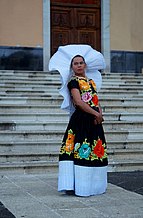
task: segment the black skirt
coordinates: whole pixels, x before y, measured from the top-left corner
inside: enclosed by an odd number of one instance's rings
[[[88,113],[84,112],[81,110],[77,108],[71,117],[63,138],[62,145],[60,151],[59,157],[59,161],[69,160],[74,161],[74,165],[93,167],[99,167],[106,166],[108,165],[107,150],[106,142],[103,128],[102,124],[99,124],[95,125],[94,122],[94,117]]]

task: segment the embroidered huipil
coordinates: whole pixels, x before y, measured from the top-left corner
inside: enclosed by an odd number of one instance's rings
[[[108,165],[107,152],[106,142],[103,128],[102,124],[94,125],[94,117],[90,114],[79,109],[75,107],[75,110],[71,117],[63,138],[62,145],[60,151],[59,160],[61,161],[68,160],[73,160],[75,165],[93,167],[99,167]],[[81,77],[72,77],[68,84],[69,92],[73,87],[79,90],[82,100],[95,110],[99,112],[99,102],[96,90],[96,85],[92,79],[85,78]]]

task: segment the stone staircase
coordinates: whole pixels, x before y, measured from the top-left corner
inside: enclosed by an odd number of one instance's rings
[[[0,71],[0,174],[19,173],[43,173],[53,170],[57,171],[58,167],[58,154],[64,132],[68,122],[68,114],[59,108],[63,98],[59,95],[58,90],[61,86],[59,74],[56,72]],[[103,84],[99,96],[105,118],[104,127],[107,141],[109,158],[109,171],[128,171],[143,170],[143,75],[115,74],[103,74]]]

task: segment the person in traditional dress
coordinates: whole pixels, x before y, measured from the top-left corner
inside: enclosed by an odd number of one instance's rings
[[[103,55],[94,49],[90,45],[82,44],[69,44],[71,45],[59,46],[57,51],[51,58],[49,62],[49,71],[57,70],[60,73],[62,85],[59,92],[63,97],[63,101],[61,105],[61,109],[66,110],[70,116],[69,122],[63,138],[59,156],[58,191],[63,191],[69,194],[74,194],[78,196],[90,196],[105,193],[107,186],[107,169],[108,163],[106,142],[102,125],[103,120],[102,111],[99,103],[98,96],[97,96],[102,84],[102,77],[99,70],[105,69],[106,65]]]
[[[59,159],[58,189],[58,191],[63,191],[69,194],[74,194],[78,196],[89,196],[101,194],[105,192],[107,187],[107,167],[108,163],[106,142],[103,128],[102,123],[104,121],[101,108],[99,102],[97,94],[97,88],[95,83],[92,79],[87,77],[86,73],[86,69],[87,65],[83,56],[77,54],[72,58],[70,67],[72,73],[67,84],[68,89],[71,103],[74,108],[74,110],[70,118],[67,128],[65,132],[60,150]]]

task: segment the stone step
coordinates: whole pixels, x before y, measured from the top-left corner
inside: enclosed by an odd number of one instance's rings
[[[56,71],[25,71],[19,70],[21,71],[17,70],[0,70],[0,76],[10,76],[14,77],[14,76],[18,77],[19,76],[26,76],[30,77],[32,76],[36,77],[36,76],[38,77],[47,75],[49,77],[53,77],[54,74],[54,77],[58,77],[60,76],[59,72],[55,70]]]
[[[37,76],[39,77],[44,75],[53,76],[54,74],[54,77],[58,77],[60,76],[59,72],[55,70],[53,71],[24,71],[20,70],[22,71],[14,70],[0,70],[0,76],[18,76],[16,77],[21,76]],[[102,73],[102,77],[106,79],[106,80],[110,79],[111,80],[130,80],[131,82],[132,78],[134,80],[138,80],[142,78],[143,78],[142,74],[130,74],[124,73],[126,74],[116,73],[105,73],[107,74]]]
[[[130,79],[128,80],[134,79],[132,80],[136,79],[140,79],[143,78],[143,76],[140,72],[140,74],[132,73],[114,73],[110,72],[112,73],[108,72],[110,73],[100,73],[102,74],[102,78],[103,76],[106,80],[111,79],[115,79],[126,80]]]
[[[15,75],[0,75],[1,83],[3,80],[3,83],[15,83],[13,84],[20,83],[30,83],[34,84],[38,82],[39,81],[40,83],[49,82],[61,83],[60,76],[61,75],[55,76],[53,73],[52,75],[47,73],[48,74],[38,75],[40,76],[30,75],[19,75],[21,76]],[[135,79],[115,79],[117,78],[110,79],[112,78],[105,79],[105,77],[102,77],[102,82],[103,86],[107,84],[110,84],[110,86],[114,86],[116,85],[123,86],[127,85],[128,86],[132,84],[132,85],[139,86],[143,84],[142,80],[143,78],[143,77],[142,77]]]
[[[102,97],[102,99],[99,99],[99,100],[103,106],[105,105],[106,107],[107,103],[109,105],[114,105],[119,106],[117,105],[127,106],[131,106],[135,105],[139,106],[138,105],[142,106],[143,104],[143,102],[141,98],[134,98],[134,100],[131,98],[122,98],[118,97],[120,98],[113,97],[111,98],[109,97],[105,98],[107,97]]]
[[[1,105],[4,104],[25,104],[30,103],[31,105],[34,104],[47,104],[45,105],[50,104],[50,106],[53,102],[53,104],[57,104],[58,105],[62,103],[63,99],[61,96],[59,96],[55,95],[55,98],[53,94],[47,94],[46,98],[45,96],[43,97],[44,96],[39,97],[35,96],[37,97],[26,97],[28,96],[22,97],[23,96],[19,97],[8,97],[10,96],[4,97],[0,97],[0,101]]]
[[[5,109],[4,112],[0,112],[0,121],[8,122],[11,121],[15,121],[13,122],[27,120],[30,121],[51,121],[55,120],[60,121],[69,121],[69,114],[60,109],[59,110],[58,112],[42,112],[43,111],[34,112],[29,110],[27,111],[21,112],[18,110],[14,112],[10,112],[10,110],[6,111]],[[132,113],[134,112],[128,113],[107,113],[103,112],[103,114],[105,122],[108,121],[130,121],[134,122],[139,121],[143,121],[143,113]],[[52,111],[52,107],[51,110]],[[53,109],[54,111],[54,108]]]
[[[0,175],[4,175],[15,174],[27,174],[42,173],[54,172],[58,172],[58,162],[56,161],[53,162],[49,161],[32,161],[34,162],[16,163],[18,162],[10,163],[1,163],[0,166]],[[134,160],[130,160],[124,161],[123,160],[115,163],[109,161],[108,170],[108,172],[117,172],[132,171],[143,170],[143,160],[136,160],[136,162],[132,161]]]
[[[61,111],[61,110],[60,106],[54,103],[47,105],[48,104],[41,105],[43,104],[34,104],[32,105],[28,103],[26,104],[16,104],[10,103],[12,104],[8,103],[10,104],[1,104],[0,107],[0,112],[6,113],[11,112],[18,112],[16,113],[20,112],[22,113],[27,112],[27,113],[31,112],[35,113],[48,112],[46,113],[51,112],[55,113],[56,112],[60,113]]]
[[[40,139],[42,140],[27,141],[8,141],[6,140],[2,142],[1,140],[0,145],[0,149],[1,153],[10,152],[14,153],[19,152],[23,153],[28,152],[39,152],[43,153],[48,152],[59,152],[61,144],[61,140],[50,138],[52,139],[45,139],[47,140]],[[143,140],[137,139],[138,140],[133,139],[131,140],[125,140],[115,141],[117,140],[108,141],[107,144],[108,150],[115,150],[115,151],[119,149],[128,150],[128,149],[131,150],[143,150]]]
[[[57,70],[53,70],[49,72],[50,71],[34,71],[26,70],[28,71],[22,70],[0,70],[0,73],[3,74],[23,74],[21,75],[26,74],[24,75],[29,74],[27,75],[32,74],[46,74],[44,73],[48,74],[47,73],[59,75],[59,72]],[[108,72],[106,73],[102,72],[102,76],[106,77],[115,78],[137,78],[142,77],[142,74],[134,73],[136,74],[126,73],[113,73],[115,72],[108,73]]]
[[[21,131],[1,130],[0,133],[0,141],[3,142],[6,140],[6,141],[13,142],[17,141],[21,142],[26,141],[24,142],[31,141],[46,140],[51,139],[56,140],[54,139],[58,140],[61,140],[63,136],[64,132],[62,130],[54,131],[47,131],[49,130],[45,131]],[[13,128],[12,126],[11,128]]]
[[[60,75],[58,71],[42,72],[44,71],[26,71],[10,70],[1,70],[0,72],[0,76],[11,76],[9,75],[14,76],[16,75],[16,77],[21,76],[39,76],[37,77],[48,75],[48,77],[55,75],[53,76],[55,77],[59,77],[59,75]],[[120,81],[124,80],[128,81],[126,80],[139,80],[143,78],[142,74],[129,74],[125,73],[127,74],[121,73],[123,74],[119,73],[118,74],[116,73],[108,73],[104,74],[103,72],[102,77],[104,78],[108,81],[109,80],[116,80]]]
[[[55,79],[60,79],[60,73],[57,71],[52,71],[48,72],[40,71],[35,72],[33,71],[15,71],[11,72],[5,71],[0,71],[0,77],[3,78],[20,78],[37,78],[41,77],[46,78],[44,77]],[[134,81],[132,82],[136,81],[141,82],[141,81],[143,77],[141,73],[139,76],[130,75],[128,76],[122,76],[119,74],[113,75],[106,74],[102,74],[102,79],[108,82],[109,81],[117,81],[122,82],[130,81],[128,82]]]
[[[43,153],[48,152],[59,152],[61,144],[61,140],[53,139],[49,139],[43,140],[44,139],[36,141],[14,141],[16,142],[8,141],[0,142],[0,147],[1,153],[10,152],[14,153],[20,151],[22,153],[29,152],[29,151],[34,153],[35,152],[39,152]]]
[[[143,133],[142,132],[143,128],[141,128],[141,129],[137,131],[135,129],[135,131],[132,129],[129,130],[128,139],[128,140],[132,140],[133,138],[133,140],[137,139],[135,140],[139,139],[143,139]]]
[[[30,77],[33,76],[37,77],[36,76],[38,77],[48,75],[46,76],[51,77],[53,78],[53,74],[55,79],[55,77],[59,77],[60,76],[59,72],[55,70],[53,71],[25,71],[19,70],[21,71],[17,70],[0,70],[0,76],[18,76],[16,77],[21,76],[26,76]]]
[[[49,152],[50,151],[44,152],[39,151],[37,152],[29,151],[21,153],[19,149],[19,153],[18,151],[13,153],[11,152],[0,153],[0,164],[3,163],[9,162],[10,163],[18,162],[22,162],[45,161],[49,161],[54,162],[54,161],[58,162],[59,156],[59,152],[55,151]],[[108,158],[110,162],[117,162],[127,160],[142,160],[143,154],[143,149],[141,150],[140,148],[139,150],[135,149],[134,150],[130,149],[120,149],[114,150],[108,149]]]
[[[58,162],[44,161],[33,161],[33,162],[17,163],[19,162],[5,163],[1,163],[0,166],[0,175],[18,174],[29,174],[40,173],[57,172],[58,170]]]
[[[55,85],[53,86],[57,87],[61,87],[61,82],[59,81],[56,82],[51,80],[52,81],[48,80],[50,81],[45,80],[37,81],[39,80],[34,81],[32,80],[33,81],[26,80],[28,81],[22,80],[23,81],[17,80],[19,81],[12,80],[14,81],[10,81],[4,80],[6,81],[0,81],[0,86],[3,86],[4,88],[5,85],[11,87],[21,87],[19,86],[24,87],[46,87]]]
[[[7,141],[11,142],[20,141],[18,142],[26,141],[34,141],[51,139],[55,140],[62,140],[64,133],[64,131],[62,130],[58,130],[51,131],[53,130],[35,131],[37,130],[31,131],[25,131],[27,130],[19,131],[12,131],[14,127],[12,126],[10,126],[12,130],[1,130],[0,133],[0,141],[3,142],[6,140]],[[107,130],[109,131],[105,131],[107,142],[110,141],[118,139],[118,140],[122,140],[126,141],[129,137],[129,133],[128,130]],[[138,134],[138,139],[143,139],[143,131],[139,130],[132,132],[131,136]]]
[[[106,79],[109,78],[114,78],[125,79],[129,79],[127,78],[131,79],[142,78],[143,76],[142,74],[134,73],[135,74],[127,73],[118,73],[111,72],[107,73],[102,73],[102,76],[106,78]]]
[[[13,101],[12,103],[2,104],[0,106],[0,113],[10,113],[14,112],[18,113],[22,112],[21,113],[27,112],[25,113],[43,113],[47,112],[47,113],[51,112],[56,113],[61,113],[62,111],[68,114],[69,113],[64,110],[61,110],[60,105],[54,103],[47,105],[49,104],[29,104],[29,102],[28,102],[25,104],[13,104]],[[103,114],[104,113],[110,113],[110,114],[114,112],[115,114],[124,112],[129,113],[142,113],[143,111],[143,106],[141,105],[131,105],[133,106],[127,105],[107,105],[106,103],[106,106],[102,105]]]
[[[68,122],[67,121],[69,120],[58,120],[54,119],[56,120],[46,121],[36,121],[38,120],[32,121],[27,120],[15,121],[0,121],[0,130],[4,130],[19,131],[31,130],[32,131],[36,130],[37,131],[51,130],[52,131],[57,130],[55,131],[61,130],[65,130],[67,126]],[[108,121],[104,121],[103,126],[105,130],[105,131],[112,130],[133,130],[131,129],[138,130],[143,129],[143,120],[141,121],[111,121],[113,122]]]
[[[143,149],[143,140],[141,139],[134,139],[128,140],[130,139],[124,140],[119,140],[119,142],[117,138],[116,140],[108,141],[107,140],[107,145],[108,149],[114,149],[114,150],[118,149],[116,150],[121,149],[136,149],[140,150],[138,149]]]
[[[119,91],[122,92],[120,91],[128,93],[129,92],[136,92],[140,93],[140,90],[142,93],[143,89],[143,88],[142,84],[140,87],[139,85],[137,90],[137,87],[132,85],[133,86],[120,86],[118,83],[118,86],[110,86],[110,84],[108,85],[103,85],[100,90],[99,93],[102,91],[110,92],[114,92],[115,90],[115,92]]]
[[[53,96],[53,98],[56,97],[56,98],[61,97],[58,91],[58,90],[55,89],[54,91],[50,90],[50,91],[25,91],[21,92],[17,91],[8,92],[10,91],[2,92],[0,92],[0,98],[21,98],[21,99],[26,97],[27,98],[35,98],[46,97],[44,98],[51,96],[49,97]]]
[[[37,83],[36,84],[32,83],[14,83],[16,84],[2,83],[0,84],[1,88],[1,92],[4,91],[12,92],[12,91],[16,92],[17,90],[20,91],[29,90],[36,91],[40,90],[41,91],[48,91],[56,89],[56,91],[60,89],[61,87],[61,83],[51,82],[46,81],[43,83],[41,83],[37,81]],[[101,95],[105,93],[110,94],[110,95],[118,92],[122,94],[122,93],[131,94],[139,94],[143,92],[143,86],[141,85],[142,86],[137,85],[137,86],[132,85],[128,86],[121,86],[113,85],[115,86],[108,84],[110,85],[102,85],[102,87],[100,91],[99,90],[99,95]]]
[[[128,112],[120,112],[122,113],[118,112],[111,112],[113,113],[107,112],[109,113],[103,112],[103,115],[105,119],[105,121],[109,120],[112,121],[110,120],[118,121],[116,120],[121,121],[128,121],[126,120],[131,121],[142,121],[143,119],[143,112],[138,113],[136,112],[137,113],[132,112],[128,113],[130,112],[126,113]]]
[[[99,93],[98,94],[99,96],[106,95],[104,94],[109,95],[114,95],[112,96],[116,95],[120,96],[118,95],[129,96],[137,96],[143,93],[143,89],[139,89],[141,90],[139,91],[136,89],[132,90],[134,89],[128,90],[128,91],[124,89],[124,91],[121,87],[121,89],[117,88],[119,89],[114,89],[110,90],[106,89],[101,89]]]
[[[27,86],[29,87],[25,87],[17,86],[18,87],[10,86],[4,86],[0,88],[1,92],[0,90],[0,95],[5,93],[6,94],[25,94],[26,91],[27,95],[29,93],[35,93],[37,94],[45,92],[54,92],[58,93],[60,88],[58,86],[50,84],[51,85],[38,87],[34,86],[36,87],[32,86],[34,87],[30,86],[32,87]],[[133,91],[130,92],[136,93],[137,92],[133,90]]]
[[[3,79],[8,79],[6,80],[10,79],[10,80],[14,78],[15,80],[15,78],[18,79],[33,79],[31,78],[35,79],[40,78],[40,79],[44,78],[42,79],[48,78],[46,79],[51,79],[55,80],[60,79],[60,74],[50,72],[44,72],[44,71],[42,72],[38,71],[36,72],[32,71],[34,72],[30,71],[32,72],[25,71],[17,72],[19,71],[15,72],[17,71],[9,72],[1,72],[0,70],[0,78]]]
[[[46,153],[44,152],[28,152],[30,151],[23,153],[19,152],[15,153],[8,152],[8,153],[5,152],[4,154],[0,153],[0,164],[3,163],[8,163],[6,162],[13,163],[28,162],[26,161],[33,163],[31,162],[40,161],[45,161],[54,162],[54,161],[58,162],[58,153],[53,151],[51,153],[47,152]]]
[[[121,88],[126,89],[138,89],[139,86],[139,89],[143,90],[142,89],[142,84],[127,84],[121,83],[121,84],[117,82],[118,83],[113,83],[113,84],[109,81],[107,82],[105,84],[105,81],[102,85],[103,90],[105,88],[109,89],[107,88],[112,89],[112,88],[115,89],[123,89]]]
[[[40,84],[44,84],[46,83],[51,84],[49,83],[55,84],[53,83],[58,84],[60,85],[61,83],[60,78],[52,77],[47,76],[49,75],[45,76],[47,75],[43,76],[35,77],[17,77],[17,76],[15,77],[11,76],[13,77],[8,76],[10,77],[4,77],[0,76],[0,84],[5,83],[6,85],[11,84],[28,84],[26,83],[30,84],[28,83],[33,84],[37,84],[39,82]]]
[[[106,130],[117,130],[119,129],[120,130],[126,129],[124,130],[129,130],[129,131],[133,129],[135,130],[140,129],[138,130],[143,129],[143,121],[111,121],[113,122],[109,121],[105,121],[103,124],[103,126],[106,132]]]
[[[22,78],[29,77],[27,78],[45,77],[49,78],[51,77],[53,79],[60,78],[60,73],[57,71],[44,72],[40,71],[35,72],[33,71],[0,71],[0,76],[1,78],[5,77],[10,78],[10,75],[13,78],[24,77]],[[142,74],[138,75],[131,75],[112,74],[111,72],[111,75],[107,74],[102,74],[102,78],[106,81],[116,81],[120,82],[124,81],[131,82],[138,81],[140,82],[143,77]]]
[[[61,104],[63,100],[62,96],[60,96],[56,94],[54,95],[55,94],[49,95],[51,94],[46,94],[46,96],[42,96],[38,97],[37,96],[29,97],[25,96],[17,97],[13,97],[9,96],[5,97],[0,97],[0,103],[3,104],[23,104],[28,104],[26,103],[35,104],[52,104],[52,103],[60,105]],[[104,97],[101,98],[103,99],[99,99],[102,106],[110,105],[114,105],[131,106],[135,105],[138,106],[143,106],[143,103],[142,98],[134,98],[134,102],[132,98],[120,98],[104,96]],[[108,101],[108,105],[107,103]]]
[[[24,113],[17,112],[19,113],[12,112],[14,113],[8,113],[10,112],[6,113],[8,112],[2,113],[0,111],[0,123],[1,121],[8,122],[12,122],[10,121],[16,122],[18,121],[23,123],[23,121],[26,121],[27,123],[27,120],[30,121],[40,122],[45,121],[46,123],[46,121],[50,122],[49,121],[53,122],[53,120],[62,121],[64,120],[64,122],[69,120],[69,117],[67,113],[63,113],[62,110],[60,113],[60,110],[58,114],[58,112],[53,113],[53,112],[46,113],[48,112],[43,112],[43,113],[39,111],[40,112],[32,112],[28,111],[27,113],[23,112]]]
[[[26,85],[22,86],[18,84],[14,86],[12,85],[3,84],[0,89],[2,93],[3,92],[14,93],[19,92],[23,93],[24,91],[31,92],[42,91],[50,91],[56,89],[57,92],[61,87],[61,85],[49,83],[50,84],[38,85],[29,84],[29,86]],[[138,90],[136,87],[131,86],[130,88],[120,87],[112,87],[112,88],[108,86],[106,87],[103,86],[100,90],[98,94],[102,95],[103,94],[112,94],[117,93],[124,94],[124,93],[128,94],[132,94],[137,95],[141,93],[143,93],[143,86],[138,86]]]
[[[54,87],[53,89],[49,88],[48,90],[48,88],[44,90],[41,89],[37,90],[32,90],[34,89],[28,90],[25,89],[21,90],[9,90],[7,89],[2,91],[1,89],[0,93],[0,97],[22,97],[22,98],[26,96],[27,97],[37,97],[41,96],[46,97],[47,95],[60,96],[58,88],[56,88]],[[98,95],[100,99],[103,99],[103,96],[106,96],[108,98],[143,98],[143,91],[139,93],[135,92],[121,92],[118,90],[119,91],[108,92],[104,92],[100,91],[100,93]]]
[[[44,91],[48,91],[56,89],[56,91],[60,89],[61,87],[61,85],[54,83],[52,83],[48,82],[50,83],[40,84],[40,83],[35,85],[31,84],[15,84],[17,85],[10,84],[12,85],[6,84],[0,84],[0,88],[1,86],[0,90],[3,91],[7,91],[7,90],[11,91],[15,90],[14,91],[20,90],[24,91],[23,90],[27,91],[25,90],[30,90],[39,91],[37,90]],[[134,89],[133,90],[134,92]]]
[[[139,160],[139,159],[134,160],[130,159],[131,160],[127,159],[129,160],[121,160],[114,162],[114,161],[109,162],[108,171],[109,172],[124,172],[139,171],[143,171],[143,159]]]
[[[17,77],[1,78],[0,76],[0,83],[1,85],[5,84],[7,86],[17,85],[15,86],[23,85],[30,85],[30,84],[34,86],[39,85],[37,84],[44,85],[48,85],[53,84],[61,86],[61,82],[60,78],[53,78],[48,76],[46,77],[41,77],[33,78],[35,77],[28,78],[24,77],[24,78]],[[106,81],[103,77],[102,82],[102,88],[109,87],[119,87],[119,88],[123,87],[127,89],[128,88],[142,87],[142,83],[143,84],[141,81],[127,81],[129,82],[123,81],[112,81],[110,80]]]
[[[112,85],[118,84],[123,85],[121,84],[131,85],[129,84],[139,85],[143,84],[142,80],[143,78],[142,76],[142,78],[134,79],[114,79],[116,78],[112,79],[114,80],[108,79],[105,80],[104,76],[102,80],[103,84],[108,84],[110,82],[111,83],[115,83]]]
[[[135,149],[108,149],[109,160],[112,162],[117,162],[123,160],[131,160],[131,159],[135,161],[138,160],[143,160],[142,158],[143,156],[143,149],[137,149],[133,148]]]
[[[39,81],[41,80],[29,81],[28,79],[27,81],[23,80],[19,81],[21,80],[15,81],[17,80],[10,81],[6,80],[4,81],[0,81],[0,86],[3,87],[13,87],[17,88],[22,87],[20,88],[30,87],[34,87],[36,88],[41,87],[45,88],[53,86],[60,88],[61,87],[61,83],[60,80],[54,81],[46,80],[42,81],[44,80]],[[118,83],[110,84],[110,82],[106,83],[103,83],[102,85],[102,89],[100,90],[108,89],[112,89],[110,88],[122,90],[143,90],[142,85],[142,84],[124,84],[125,83],[120,84]]]
[[[135,105],[137,104],[129,105],[124,105],[126,104],[122,105],[112,105],[114,104],[109,105],[105,104],[107,105],[100,104],[102,105],[102,108],[103,112],[111,112],[115,111],[115,113],[118,112],[122,112],[120,113],[125,112],[129,113],[132,112],[130,113],[134,112],[141,113],[143,112],[143,108],[142,105]]]
[[[129,83],[136,83],[140,84],[142,79],[143,79],[143,76],[135,77],[114,77],[116,76],[109,77],[111,76],[107,77],[103,75],[102,77],[102,81],[105,82],[107,82],[108,84],[109,81],[113,83],[115,82],[128,84]]]
[[[122,93],[119,91],[112,93],[111,92],[98,94],[99,99],[101,99],[101,100],[105,98],[102,96],[106,96],[108,98],[112,98],[110,99],[115,98],[130,99],[143,99],[143,92],[142,92],[135,94],[130,92],[126,92]]]
[[[53,86],[61,88],[61,82],[60,78],[55,79],[49,78],[40,79],[40,78],[33,79],[26,78],[22,79],[16,78],[12,78],[10,79],[1,79],[0,82],[0,86],[3,87],[10,88],[14,87],[16,88],[23,87],[23,88],[28,86],[29,87],[36,87],[34,88],[43,87],[48,87]],[[118,89],[121,90],[134,90],[138,91],[143,89],[142,84],[134,83],[127,84],[123,82],[121,82],[121,83],[117,81],[113,83],[110,81],[104,81],[103,79],[101,90],[105,90],[106,89],[112,90],[112,88],[116,90]],[[135,88],[139,88],[139,90],[137,89]]]

